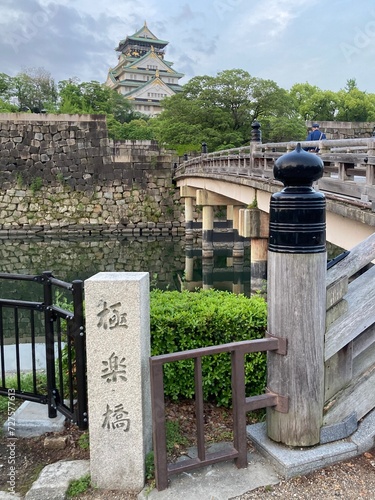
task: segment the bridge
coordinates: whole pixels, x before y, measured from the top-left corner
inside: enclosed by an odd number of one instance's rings
[[[255,230],[249,227],[249,215],[245,211],[251,206],[261,210],[262,225],[266,227],[268,218],[264,216],[269,213],[270,199],[272,194],[282,189],[283,185],[274,178],[273,169],[275,160],[282,155],[295,149],[297,142],[269,143],[252,142],[249,146],[202,154],[186,160],[176,168],[174,178],[182,196],[185,200],[185,219],[188,237],[193,224],[192,216],[194,204],[202,206],[203,220],[203,231],[212,231],[213,217],[212,212],[213,206],[222,205],[227,206],[227,221],[233,221],[233,226],[242,236],[248,236]],[[326,237],[328,242],[347,250],[358,244],[375,231],[375,137],[361,139],[333,140],[317,141],[320,149],[319,155],[324,164],[324,175],[313,187],[324,193],[326,198]],[[301,147],[316,146],[317,142],[303,141]]]
[[[210,258],[213,242],[213,210],[215,205],[226,205],[228,227],[233,227],[234,238],[233,257],[240,252],[241,239],[250,238],[251,257],[267,263],[268,338],[279,341],[279,351],[267,353],[267,389],[278,401],[276,406],[267,409],[267,432],[260,437],[250,433],[253,443],[267,456],[267,439],[294,447],[320,445],[346,439],[344,455],[337,456],[335,462],[354,456],[370,448],[374,438],[375,394],[373,390],[375,379],[375,159],[375,138],[319,141],[319,156],[323,163],[323,176],[313,184],[316,191],[324,193],[326,204],[326,240],[348,251],[327,269],[323,238],[321,248],[313,252],[299,250],[297,245],[287,251],[269,244],[270,227],[275,221],[275,194],[283,190],[283,184],[274,177],[275,160],[296,148],[297,142],[263,144],[255,141],[246,147],[210,153],[187,159],[176,168],[175,181],[185,202],[186,236],[191,239],[194,203],[202,206],[202,255]],[[372,424],[366,445],[351,437],[362,419],[369,417]],[[301,143],[303,148],[318,144],[306,141]],[[274,458],[273,451],[269,451],[269,458]]]

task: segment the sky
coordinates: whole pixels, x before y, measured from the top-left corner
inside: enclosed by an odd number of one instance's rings
[[[241,69],[248,71],[252,77],[272,80],[286,90],[295,84],[307,82],[324,90],[337,91],[345,87],[347,80],[355,78],[360,90],[375,93],[375,3],[371,0],[256,0],[181,0],[0,0],[0,72],[12,76],[28,69],[41,67],[48,71],[56,82],[75,77],[82,81],[105,82],[109,67],[116,66],[118,54],[115,50],[120,40],[135,33],[146,21],[149,28],[158,38],[169,41],[166,51],[166,60],[174,62],[173,69],[186,75],[179,83],[184,84],[192,77],[202,75],[216,76],[222,70]]]

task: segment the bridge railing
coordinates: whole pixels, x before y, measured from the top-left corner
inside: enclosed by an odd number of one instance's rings
[[[327,308],[325,346],[325,388],[324,425],[330,425],[345,421],[351,421],[355,423],[375,407],[375,393],[373,389],[375,381],[375,266],[371,264],[375,259],[375,232],[351,250],[349,254],[327,272]]]
[[[300,141],[303,148],[318,147],[320,156],[324,164],[324,177],[317,183],[320,190],[340,196],[353,198],[369,204],[375,201],[375,137],[370,138],[311,141]],[[175,174],[177,178],[187,174],[205,175],[210,174],[246,177],[258,177],[274,180],[273,171],[274,161],[281,155],[293,150],[298,145],[297,141],[275,143],[252,143],[247,146],[208,153],[185,161],[177,168]]]

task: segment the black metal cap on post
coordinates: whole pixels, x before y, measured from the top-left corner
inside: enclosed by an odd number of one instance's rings
[[[202,142],[201,146],[201,150],[202,154],[207,154],[208,152],[207,144],[204,142]]]
[[[254,121],[251,126],[252,128],[251,137],[251,141],[254,142],[261,142],[262,138],[261,137],[261,125],[258,121]]]
[[[315,191],[312,186],[313,182],[322,177],[324,165],[321,159],[316,155],[304,151],[298,142],[297,148],[293,151],[282,156],[277,159],[274,166],[274,173],[275,179],[280,180],[285,186],[283,190],[271,196],[270,209],[270,225],[269,250],[274,252],[291,253],[317,253],[326,251],[325,197],[322,193]]]

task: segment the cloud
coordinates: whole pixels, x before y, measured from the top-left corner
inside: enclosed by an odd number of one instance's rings
[[[109,68],[117,63],[118,54],[114,50],[120,40],[140,29],[145,21],[155,35],[169,42],[166,58],[174,63],[174,70],[187,74],[183,81],[196,75],[213,75],[226,69],[241,68],[256,77],[271,79],[286,88],[297,82],[310,81],[321,88],[342,88],[347,78],[356,78],[359,86],[371,92],[374,88],[371,68],[375,50],[375,17],[372,0],[362,0],[361,9],[354,9],[351,0],[317,0],[313,3],[306,0],[267,0],[259,3],[246,0],[210,0],[204,4],[201,0],[186,0],[181,3],[171,0],[83,0],[0,0],[0,71],[13,76],[25,68],[44,67],[56,81],[76,76],[82,81],[98,80],[104,82]]]

